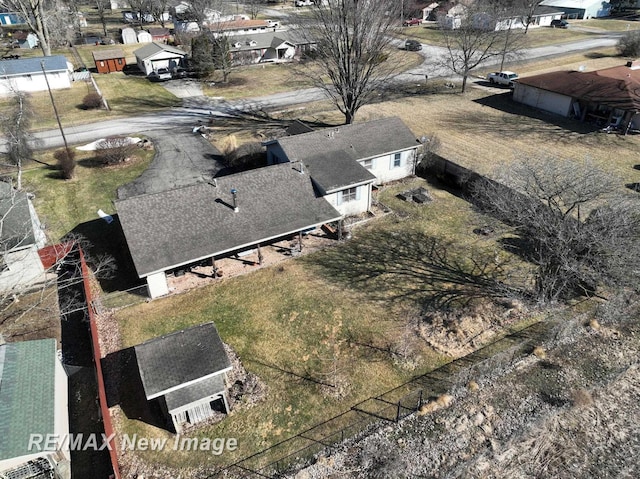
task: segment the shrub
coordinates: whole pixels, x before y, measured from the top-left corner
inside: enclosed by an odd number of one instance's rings
[[[125,161],[132,155],[136,148],[135,144],[131,142],[128,137],[112,136],[101,141],[96,148],[96,158],[108,165],[120,163]]]
[[[57,160],[58,166],[62,173],[62,177],[65,179],[71,179],[74,177],[74,173],[76,165],[75,158],[75,151],[66,149],[55,150],[54,157]]]
[[[82,104],[85,109],[94,109],[102,107],[102,99],[100,95],[96,93],[88,93],[83,99]]]
[[[618,42],[617,48],[619,52],[622,56],[631,57],[636,57],[640,56],[640,31],[635,30],[627,33],[620,38]]]

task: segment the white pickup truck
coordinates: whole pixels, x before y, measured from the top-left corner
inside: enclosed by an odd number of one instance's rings
[[[487,80],[492,84],[498,84],[507,86],[512,87],[514,86],[514,80],[517,80],[518,76],[516,73],[509,71],[504,71],[500,72],[494,72],[487,74]]]

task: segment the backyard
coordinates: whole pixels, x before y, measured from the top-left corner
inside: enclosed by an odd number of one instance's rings
[[[237,437],[239,450],[217,457],[205,452],[188,454],[172,451],[135,453],[155,467],[202,469],[231,463],[342,412],[360,401],[387,391],[459,354],[461,350],[436,348],[416,325],[415,319],[437,304],[444,291],[453,297],[452,309],[472,299],[466,325],[478,320],[478,310],[489,316],[511,306],[478,299],[477,284],[469,280],[458,290],[450,291],[456,273],[481,279],[469,258],[488,263],[497,256],[511,264],[512,277],[527,266],[498,246],[499,235],[479,236],[472,232],[488,223],[465,200],[419,178],[381,190],[379,200],[395,212],[353,231],[353,238],[345,244],[186,293],[115,311],[104,320],[108,331],[106,355],[152,338],[205,321],[215,321],[222,337],[239,356],[245,368],[258,376],[267,394],[263,400],[251,406],[240,405],[227,419],[192,433],[197,437]],[[621,182],[638,182],[637,155],[639,136],[604,135],[588,125],[548,115],[513,103],[508,94],[473,87],[464,95],[453,91],[425,92],[412,96],[411,101],[395,99],[366,106],[359,112],[358,121],[399,115],[417,136],[434,133],[441,142],[438,154],[484,174],[520,156],[550,154],[561,158],[588,159],[621,177]],[[115,167],[99,168],[88,153],[80,155],[76,180],[62,181],[54,170],[34,163],[25,174],[26,189],[36,192],[35,205],[48,228],[49,240],[56,241],[80,224],[97,220],[97,208],[112,214],[116,187],[137,177],[150,162],[151,153],[141,152],[137,159]],[[114,409],[119,432],[152,437],[171,437],[169,433]],[[315,104],[296,111],[302,119],[338,124],[342,118],[325,104]],[[395,194],[419,186],[427,187],[434,200],[424,205],[402,202]],[[622,63],[620,58],[590,58],[581,54],[567,61],[566,68],[586,64],[590,69]],[[436,258],[428,256],[429,251],[439,251],[437,267],[445,267],[449,275],[435,277],[430,272]],[[532,320],[525,310],[501,327],[508,328]],[[243,133],[246,140],[260,140],[260,131]],[[215,134],[232,134],[239,130],[222,126]],[[52,164],[49,152],[39,159]],[[136,464],[130,454],[124,462]]]

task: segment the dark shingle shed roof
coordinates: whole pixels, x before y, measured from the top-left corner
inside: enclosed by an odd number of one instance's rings
[[[139,370],[144,389],[147,399],[151,399],[221,373],[229,370],[231,365],[223,344],[214,323],[210,322],[153,339],[134,347]]]
[[[338,219],[341,215],[322,198],[316,198],[309,176],[298,172],[290,162],[218,178],[214,181],[154,194],[137,196],[114,202],[138,275],[142,277],[219,254],[246,247]],[[234,187],[237,191],[239,212],[234,212],[232,206],[233,200],[230,191]]]
[[[26,246],[37,243],[33,230],[32,218],[27,195],[24,191],[17,191],[10,185],[4,182],[0,182],[0,248],[3,253],[8,251],[14,248]]]
[[[301,161],[310,169],[313,179],[328,192],[338,188],[375,179],[374,175],[356,162],[412,148],[418,146],[415,137],[409,128],[397,116],[363,123],[357,123],[281,138],[277,140],[290,161]]]

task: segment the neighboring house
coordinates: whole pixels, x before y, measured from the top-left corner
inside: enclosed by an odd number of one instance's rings
[[[267,160],[269,164],[288,162],[302,163],[307,170],[319,195],[344,215],[357,214],[368,210],[371,206],[372,185],[385,183],[407,177],[415,173],[416,156],[419,144],[410,129],[397,116],[363,123],[357,123],[285,137],[265,143],[267,150]]]
[[[122,49],[118,48],[111,48],[113,49],[94,51],[92,53],[98,73],[108,73],[122,71],[126,65],[125,55]]]
[[[467,10],[466,6],[460,3],[454,3],[446,2],[435,8],[431,15],[434,16],[441,26],[448,29],[456,29],[460,27],[462,17]]]
[[[19,48],[26,49],[31,49],[35,48],[39,45],[39,41],[37,35],[31,32],[15,32],[13,36],[14,40],[16,40],[18,44]]]
[[[506,17],[497,19],[491,15],[483,14],[476,14],[474,18],[474,25],[478,28],[499,31],[530,28],[547,27],[551,25],[552,20],[561,19],[565,11],[553,7],[541,6],[537,6],[529,19],[526,15],[516,15],[512,17]],[[527,26],[527,20],[529,23]]]
[[[0,345],[0,438],[0,477],[15,478],[56,478],[67,479],[71,478],[69,445],[66,439],[69,433],[67,376],[57,355],[55,338],[39,340],[9,343]],[[44,439],[37,443],[40,448],[29,442],[33,435],[39,435]],[[44,440],[48,435],[51,440],[46,447]]]
[[[142,195],[115,201],[117,212],[138,277],[146,279],[149,293],[152,299],[169,293],[166,274],[184,270],[190,266],[271,243],[340,219],[341,215],[324,200],[316,197],[309,175],[290,164],[281,164],[212,179],[207,182],[153,194]],[[231,191],[236,190],[235,198]]]
[[[0,291],[19,290],[34,285],[44,279],[45,271],[37,251],[46,244],[46,238],[32,203],[25,191],[17,191],[8,183],[0,182]]]
[[[121,34],[123,44],[134,44],[138,43],[136,31],[132,28],[130,27],[126,27],[122,29]]]
[[[265,32],[274,30],[274,27],[268,22],[264,20],[235,19],[235,20],[215,22],[208,25],[213,34],[223,33],[230,36],[239,35],[244,35]]]
[[[128,0],[110,0],[110,8],[111,10],[115,10],[127,8],[130,8]]]
[[[541,5],[555,8],[563,10],[565,12],[565,16],[570,19],[584,19],[606,17],[610,15],[611,11],[611,5],[609,0],[542,0]]]
[[[166,68],[171,71],[178,67],[184,67],[186,52],[174,47],[154,42],[134,51],[139,69],[147,75],[161,68]]]
[[[228,413],[230,411],[226,380],[226,373],[231,371],[232,367],[214,323],[210,322],[150,340],[134,347],[138,368],[147,400],[157,400],[164,413],[171,417],[171,421],[176,433],[180,434],[184,428],[205,421],[218,412]]]
[[[169,28],[149,28],[148,31],[151,36],[153,42],[166,43],[170,40],[171,36]]]
[[[47,80],[51,89],[62,89],[71,87],[71,73],[73,70],[72,64],[68,63],[65,57],[61,55],[56,56],[38,57],[21,59],[5,60],[0,61],[0,95],[7,95],[14,91],[33,92],[47,90]],[[43,70],[42,62],[44,62],[44,73]]]
[[[518,102],[566,117],[572,116],[583,121],[591,119],[607,125],[612,124],[626,128],[640,129],[640,60],[624,65],[590,72],[576,71],[561,71],[521,78],[515,84],[513,99]]]
[[[288,39],[286,32],[268,32],[252,34],[231,36],[228,40],[233,61],[239,64],[270,62],[280,62],[291,61],[295,56],[297,52],[297,45]]]
[[[422,9],[422,18],[423,22],[431,21],[435,20],[435,16],[432,14],[439,5],[439,4],[435,2],[430,4],[423,8]]]

